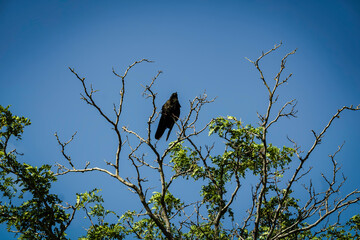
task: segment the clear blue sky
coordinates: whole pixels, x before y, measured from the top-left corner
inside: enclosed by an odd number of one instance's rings
[[[146,57],[156,63],[139,65],[129,75],[127,84],[128,96],[121,124],[144,133],[146,120],[151,106],[141,96],[142,84],[147,84],[159,69],[164,71],[155,86],[160,107],[172,93],[177,90],[184,114],[188,109],[188,101],[205,90],[210,97],[217,97],[217,101],[206,108],[201,117],[201,122],[209,121],[213,117],[231,115],[241,118],[245,123],[257,124],[256,111],[263,112],[266,106],[266,93],[256,70],[244,57],[254,59],[280,41],[284,43],[280,50],[263,62],[263,66],[269,79],[279,67],[278,62],[284,54],[296,48],[298,52],[288,60],[287,72],[295,75],[281,92],[280,103],[293,98],[298,99],[298,119],[280,121],[282,127],[275,127],[271,133],[273,143],[281,146],[287,144],[286,135],[294,138],[306,151],[312,142],[311,128],[319,132],[336,110],[344,105],[360,104],[360,5],[358,1],[147,1],[0,1],[0,104],[4,106],[10,105],[14,114],[24,115],[32,120],[32,125],[26,129],[22,142],[12,142],[17,149],[25,154],[23,160],[36,164],[63,162],[53,133],[57,131],[62,139],[68,139],[74,131],[78,131],[77,137],[68,150],[81,167],[84,161],[91,161],[93,165],[104,166],[103,160],[112,160],[114,156],[114,137],[108,125],[97,116],[96,112],[79,99],[81,85],[70,72],[68,66],[73,67],[100,91],[97,97],[107,111],[111,112],[112,102],[118,102],[119,79],[115,78],[111,72],[112,66],[121,74],[130,63]],[[314,174],[330,167],[327,155],[334,152],[339,145],[346,141],[343,151],[338,158],[348,179],[348,186],[343,193],[360,185],[359,166],[359,127],[360,113],[347,112],[334,125],[310,162],[315,168]],[[53,189],[67,202],[74,203],[76,192],[84,192],[95,187],[102,188],[108,207],[120,214],[130,208],[138,206],[136,197],[109,177],[101,174],[90,173],[60,177]],[[68,235],[73,239],[84,233],[82,217],[80,213]],[[11,239],[4,226],[0,226],[0,239]],[[212,144],[208,138],[204,137],[198,140],[204,144]],[[187,189],[179,187],[180,192],[193,193]],[[319,175],[314,175],[314,181],[320,180]]]

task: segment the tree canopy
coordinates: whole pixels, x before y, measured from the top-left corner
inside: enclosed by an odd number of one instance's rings
[[[76,218],[76,212],[84,211],[89,221],[85,235],[78,239],[178,239],[331,239],[354,239],[360,236],[360,216],[358,212],[346,221],[340,219],[341,214],[350,206],[360,201],[360,191],[356,189],[345,194],[340,190],[347,183],[336,157],[342,146],[328,157],[332,167],[322,174],[325,190],[317,190],[309,176],[311,169],[306,167],[305,163],[311,164],[313,152],[325,138],[328,130],[344,111],[359,111],[360,106],[345,106],[337,110],[320,132],[313,132],[313,141],[308,150],[301,150],[295,140],[288,138],[288,146],[277,146],[269,141],[272,127],[280,124],[279,119],[297,117],[296,100],[292,99],[279,106],[278,90],[291,80],[292,74],[285,74],[286,63],[289,57],[295,54],[296,50],[291,51],[282,58],[279,70],[272,80],[267,80],[259,63],[282,45],[278,44],[255,60],[248,59],[258,72],[262,84],[267,92],[266,111],[258,114],[259,123],[246,123],[234,116],[219,116],[202,125],[198,123],[204,106],[213,102],[205,93],[189,101],[189,111],[175,123],[173,133],[176,127],[176,139],[162,149],[154,136],[160,112],[156,101],[158,93],[154,92],[153,87],[162,72],[158,72],[144,88],[143,95],[150,103],[152,107],[146,123],[146,134],[142,135],[126,126],[122,126],[123,105],[126,100],[126,78],[132,68],[139,64],[152,61],[144,59],[135,62],[128,67],[122,75],[113,70],[114,75],[121,81],[119,104],[113,104],[113,112],[108,114],[95,98],[97,92],[74,68],[69,68],[80,83],[82,90],[81,98],[110,125],[116,138],[116,148],[114,160],[79,167],[67,151],[67,146],[75,139],[76,132],[66,143],[55,133],[64,162],[52,165],[35,166],[20,162],[21,154],[9,147],[9,142],[21,139],[24,128],[31,124],[28,118],[12,115],[9,107],[0,106],[0,175],[1,189],[0,222],[7,224],[7,230],[13,232],[21,239],[67,239],[66,231]],[[100,172],[127,187],[131,193],[136,195],[142,206],[141,212],[130,208],[127,212],[121,213],[106,209],[99,188],[76,194],[73,203],[65,203],[51,188],[53,182],[60,180],[62,175],[84,173],[90,174],[95,171]],[[179,182],[183,184],[201,183],[201,189],[193,201],[188,201],[172,187]],[[239,191],[249,178],[258,179],[247,196],[239,195]],[[233,207],[240,198],[249,198],[248,210],[240,213]],[[119,172],[125,161],[133,167],[135,175],[124,175]],[[197,136],[202,134],[217,138],[216,147],[211,141],[199,143]],[[299,199],[297,191],[306,191]]]

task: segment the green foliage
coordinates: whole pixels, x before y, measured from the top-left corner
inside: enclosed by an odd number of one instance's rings
[[[280,206],[280,201],[284,201],[283,205],[282,210],[276,218],[277,219],[275,229],[273,235],[282,229],[288,228],[290,232],[290,230],[296,230],[301,226],[295,224],[297,215],[296,214],[300,209],[298,202],[300,200],[291,197],[291,192],[285,195],[285,190],[279,191],[280,189],[276,188],[276,186],[270,184],[269,189],[277,190],[278,192],[282,192],[280,196],[271,197],[269,201],[264,201],[263,206],[261,210],[262,217],[260,221],[260,235],[264,236],[264,239],[269,234],[269,230],[272,222],[275,218],[275,210]],[[289,236],[289,239],[293,239],[296,238],[297,234]]]
[[[1,144],[0,146],[2,150],[2,154],[4,154],[3,149],[8,140],[9,140],[10,136],[13,136],[17,138],[17,139],[21,139],[21,135],[23,132],[23,128],[31,124],[30,120],[24,117],[14,116],[12,114],[9,110],[10,105],[5,108],[4,107],[0,105],[0,132]]]
[[[320,234],[320,236],[312,239],[316,240],[323,239],[334,239],[347,240],[360,239],[360,215],[358,214],[350,218],[348,222],[347,223],[343,225],[329,226],[324,233]]]
[[[174,164],[173,169],[173,170],[181,176],[186,177],[184,178],[189,179],[189,177],[193,178],[197,180],[203,176],[204,176],[204,168],[198,165],[199,160],[198,154],[197,152],[192,150],[191,148],[183,146],[184,142],[180,142],[173,147],[170,152],[171,160],[170,162]]]
[[[252,171],[254,175],[262,174],[262,162],[264,157],[270,160],[269,163],[268,168],[282,168],[290,163],[295,150],[285,146],[281,149],[270,144],[266,148],[266,156],[263,156],[265,150],[264,145],[262,142],[262,138],[265,130],[261,127],[255,128],[251,125],[243,126],[241,121],[229,115],[227,118],[219,117],[214,120],[210,126],[209,135],[216,133],[222,138],[226,140],[225,144],[226,148],[222,158],[230,159],[237,165],[236,167],[241,176],[244,177],[247,170]]]
[[[13,136],[17,140],[21,139],[24,127],[30,125],[30,120],[23,117],[13,116],[8,107],[0,107],[0,190],[3,196],[0,203],[0,223],[6,223],[8,230],[19,234],[19,239],[66,239],[65,231],[72,219],[70,214],[65,212],[65,208],[61,206],[62,202],[56,194],[50,193],[51,185],[56,179],[50,165],[43,165],[39,167],[33,166],[27,163],[20,163],[17,159],[18,154],[15,149],[8,152],[8,144]],[[104,208],[102,204],[104,201],[102,197],[97,195],[100,190],[94,189],[95,190],[77,195],[77,199],[76,204],[73,210],[74,215],[76,210],[85,210],[90,219],[92,217],[97,219],[97,223],[91,225],[87,232],[87,236],[81,239],[123,239],[123,234],[124,228],[119,224],[111,224],[105,221],[105,217],[115,213]]]
[[[224,231],[220,231],[222,232],[218,233],[212,228],[210,224],[206,223],[202,223],[198,225],[192,225],[189,232],[183,234],[184,239],[195,239],[204,240],[211,239],[215,239],[215,236],[217,236],[217,239],[222,240],[227,240],[231,239],[229,235]]]
[[[152,219],[148,217],[144,217],[137,221],[134,219],[139,217],[141,215],[140,214],[130,210],[121,216],[120,220],[123,226],[126,226],[125,234],[128,235],[134,235],[138,236],[138,238],[147,240],[156,239],[166,239],[160,230]]]
[[[165,204],[166,204],[167,208],[166,210],[168,215],[173,215],[176,211],[180,211],[182,208],[184,204],[181,202],[179,198],[175,198],[169,191],[165,194],[164,200]],[[154,207],[151,208],[156,211],[155,212],[156,214],[160,214],[161,208],[161,202],[162,194],[158,192],[154,192],[152,197],[150,198],[149,203],[150,204]]]
[[[49,165],[44,165],[40,167],[35,167],[25,163],[21,163],[17,161],[17,157],[18,153],[14,150],[8,152],[7,149],[9,141],[12,136],[16,139],[21,139],[21,135],[25,126],[30,125],[30,120],[23,117],[13,116],[9,110],[9,106],[5,108],[0,105],[0,138],[0,187],[3,196],[0,207],[0,223],[6,223],[8,230],[18,232],[20,235],[19,239],[65,239],[65,230],[69,216],[59,205],[61,202],[57,195],[50,193],[51,183],[57,180],[51,170]]]
[[[294,153],[294,149],[285,146],[281,149],[270,144],[266,148],[266,152],[262,142],[263,128],[261,127],[256,128],[250,125],[243,126],[241,122],[234,117],[228,116],[227,118],[221,117],[214,119],[209,128],[209,135],[217,133],[221,139],[225,139],[225,150],[221,155],[209,156],[210,161],[201,161],[199,155],[198,151],[185,146],[183,142],[178,143],[171,151],[171,160],[175,172],[187,179],[190,177],[196,180],[202,179],[205,183],[202,187],[201,191],[202,201],[205,205],[207,210],[210,223],[206,223],[199,226],[192,226],[189,234],[193,234],[200,239],[208,235],[215,235],[221,236],[220,232],[215,233],[211,226],[215,224],[215,220],[230,199],[227,194],[229,186],[234,182],[239,181],[245,178],[247,172],[257,175],[262,175],[263,158],[266,158],[268,162],[268,170],[274,172],[278,178],[282,177],[281,170],[291,162],[291,158]],[[291,223],[291,212],[290,208],[297,209],[297,201],[288,194],[287,197],[287,206],[290,210],[282,213],[279,217],[279,223],[283,228]],[[270,201],[265,204],[262,210],[264,213],[263,228],[262,230],[265,234],[267,223],[266,218],[271,218],[279,202],[279,197],[273,197]],[[234,220],[234,213],[230,207],[225,210],[233,222]],[[280,190],[274,185],[270,185],[267,192]],[[226,214],[222,213],[221,217],[224,218]]]
[[[240,186],[249,174],[260,177],[264,177],[264,162],[267,167],[266,172],[272,180],[267,182],[264,198],[260,210],[260,217],[258,239],[267,239],[273,226],[272,237],[284,229],[297,230],[309,225],[302,223],[295,224],[300,211],[299,200],[292,196],[292,190],[283,189],[277,184],[282,177],[294,154],[295,150],[285,146],[281,148],[274,146],[270,143],[264,144],[264,130],[261,126],[256,128],[251,125],[245,125],[234,117],[221,117],[214,119],[209,127],[209,135],[216,134],[224,141],[224,151],[217,155],[203,154],[200,148],[184,146],[184,142],[176,143],[170,150],[172,169],[175,174],[174,179],[181,177],[185,180],[202,181],[203,184],[199,193],[201,200],[198,205],[205,209],[196,209],[206,213],[206,217],[192,221],[189,216],[183,216],[190,221],[180,223],[185,227],[179,230],[177,220],[181,217],[186,205],[181,199],[176,197],[167,189],[166,193],[154,192],[147,202],[153,217],[147,212],[137,212],[130,210],[120,216],[104,207],[104,200],[97,189],[76,195],[76,204],[67,208],[74,210],[72,215],[66,212],[57,195],[50,192],[51,185],[56,179],[50,165],[44,165],[36,167],[26,163],[21,163],[16,159],[19,155],[16,150],[8,151],[8,144],[11,138],[20,140],[25,126],[30,125],[30,121],[23,117],[13,116],[7,107],[0,106],[0,190],[2,194],[0,205],[0,223],[6,223],[9,231],[19,232],[19,239],[66,239],[65,230],[71,222],[76,210],[84,210],[87,218],[91,224],[84,236],[78,239],[123,239],[127,236],[150,240],[155,239],[167,239],[159,226],[159,222],[165,227],[164,214],[171,220],[168,232],[176,239],[233,239],[233,233],[224,227],[221,220],[228,218],[234,225],[239,224],[231,207],[232,197],[234,186]],[[338,225],[330,226],[317,236],[312,236],[312,232],[308,230],[288,235],[285,239],[340,239],[348,240],[359,238],[360,228],[360,215],[355,215],[344,225]],[[241,231],[242,239],[252,239],[252,228],[246,228]],[[106,220],[111,217],[119,220],[115,223],[111,223]],[[282,211],[276,211],[280,206]]]
[[[91,240],[102,239],[123,239],[125,235],[123,233],[125,229],[120,223],[109,223],[105,221],[106,217],[111,214],[118,218],[119,218],[114,211],[106,210],[103,205],[104,201],[102,197],[98,195],[100,190],[96,189],[91,191],[79,194],[77,194],[77,203],[76,205],[77,209],[84,209],[87,215],[91,222],[91,225],[89,229],[87,229],[87,234],[85,237],[79,238],[84,240],[87,239]],[[98,221],[96,222],[93,221],[94,217]]]
[[[136,221],[135,219],[142,215],[130,210],[123,214],[120,219],[123,226],[127,226],[127,229],[125,231],[126,235],[135,235],[142,239],[149,239],[147,240],[156,239],[166,239],[160,230],[157,226],[154,220],[148,217],[141,218],[140,220]],[[175,197],[169,192],[166,193],[164,197],[158,192],[154,192],[148,202],[152,210],[154,215],[160,216],[163,214],[163,210],[161,206],[161,201],[164,201],[167,207],[166,212],[169,216],[173,216],[177,214],[182,208],[184,204],[180,200],[180,199]],[[172,226],[172,233],[175,235],[180,234],[176,231],[174,226]]]

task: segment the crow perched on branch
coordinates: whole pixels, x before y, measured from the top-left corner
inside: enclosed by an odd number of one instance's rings
[[[180,115],[180,107],[181,107],[178,100],[177,94],[176,92],[171,95],[170,99],[166,101],[166,102],[162,107],[161,116],[157,130],[155,136],[156,139],[159,140],[163,134],[167,127],[169,129],[166,140],[168,140],[168,138],[173,127],[175,123],[178,119]]]

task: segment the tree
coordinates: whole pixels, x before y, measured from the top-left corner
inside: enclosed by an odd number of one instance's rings
[[[0,121],[1,119],[0,134],[1,139],[0,142],[0,174],[1,190],[3,197],[0,207],[0,223],[7,222],[8,230],[17,233],[21,233],[20,239],[42,239],[46,238],[57,239],[64,239],[65,231],[72,220],[59,205],[61,202],[57,195],[50,193],[51,183],[56,179],[50,165],[44,165],[40,167],[34,167],[26,163],[21,163],[17,161],[16,156],[20,154],[14,149],[8,152],[8,144],[11,138],[21,139],[24,127],[31,124],[29,119],[12,115],[8,107],[5,108],[0,105]],[[31,194],[30,199],[26,196]]]
[[[65,164],[57,164],[56,172],[52,172],[47,164],[39,168],[17,162],[15,150],[7,152],[7,144],[11,136],[20,139],[24,126],[30,124],[29,120],[11,115],[8,108],[1,108],[1,129],[6,128],[1,134],[1,168],[2,194],[11,202],[1,202],[0,222],[7,222],[9,230],[15,229],[23,239],[30,238],[31,234],[39,239],[66,239],[65,231],[74,218],[76,210],[84,210],[90,221],[90,226],[82,239],[122,239],[128,236],[140,239],[314,239],[328,238],[351,239],[359,237],[360,223],[360,214],[355,215],[346,222],[340,221],[340,216],[346,208],[360,201],[360,191],[354,190],[339,198],[340,192],[347,178],[340,178],[340,168],[335,158],[341,147],[330,157],[332,168],[331,174],[322,174],[323,179],[328,188],[324,191],[317,191],[311,181],[303,186],[308,194],[300,199],[294,196],[300,184],[304,183],[311,169],[305,169],[304,164],[310,161],[312,154],[320,143],[335,120],[346,110],[359,111],[360,107],[345,106],[338,110],[319,133],[313,131],[314,141],[307,151],[302,152],[294,140],[288,139],[291,146],[277,147],[269,142],[270,129],[282,118],[296,117],[296,99],[288,101],[277,110],[278,89],[290,80],[292,74],[283,77],[287,59],[297,51],[295,50],[285,55],[281,61],[280,69],[272,83],[265,78],[259,64],[262,59],[277,50],[282,44],[278,44],[254,61],[249,60],[259,72],[261,81],[268,93],[267,107],[264,114],[258,113],[259,127],[244,123],[235,117],[230,116],[213,119],[199,128],[197,124],[202,108],[215,99],[209,99],[205,93],[189,102],[189,112],[175,123],[178,129],[176,140],[168,144],[166,149],[160,150],[154,137],[154,127],[159,115],[153,86],[160,75],[161,70],[144,89],[143,95],[150,101],[152,107],[147,123],[147,132],[144,136],[126,127],[120,127],[120,122],[125,96],[125,81],[129,72],[134,66],[144,62],[152,62],[145,59],[135,62],[126,69],[123,75],[113,72],[121,81],[120,101],[117,107],[114,103],[114,116],[107,115],[98,104],[94,96],[96,91],[74,69],[69,68],[82,85],[82,99],[94,109],[112,128],[117,139],[117,146],[114,162],[105,162],[106,167],[96,166],[91,168],[89,162],[81,169],[65,150],[74,138],[75,134],[65,143],[55,134],[65,160]],[[58,177],[68,173],[101,172],[128,187],[130,191],[136,194],[144,209],[139,212],[130,210],[120,215],[103,207],[104,200],[97,189],[76,196],[76,204],[64,206],[58,196],[49,192],[52,183]],[[233,204],[237,201],[239,189],[249,176],[256,177],[258,181],[249,197],[251,203],[247,212],[239,214],[232,209]],[[178,181],[196,181],[203,185],[195,202],[187,202],[171,187]],[[209,135],[216,135],[223,144],[224,151],[219,153],[212,146],[197,144],[194,137],[208,131]],[[29,200],[16,207],[12,202],[19,187],[22,192],[30,192]],[[135,169],[136,176],[121,176],[119,169],[127,162]],[[115,215],[119,222],[110,223],[105,220],[108,215]],[[144,170],[151,170],[154,174],[150,177]],[[131,145],[129,140],[136,141],[136,145]],[[39,185],[32,184],[34,181],[44,183]],[[150,194],[149,189],[157,189]],[[23,195],[18,196],[21,200]]]

